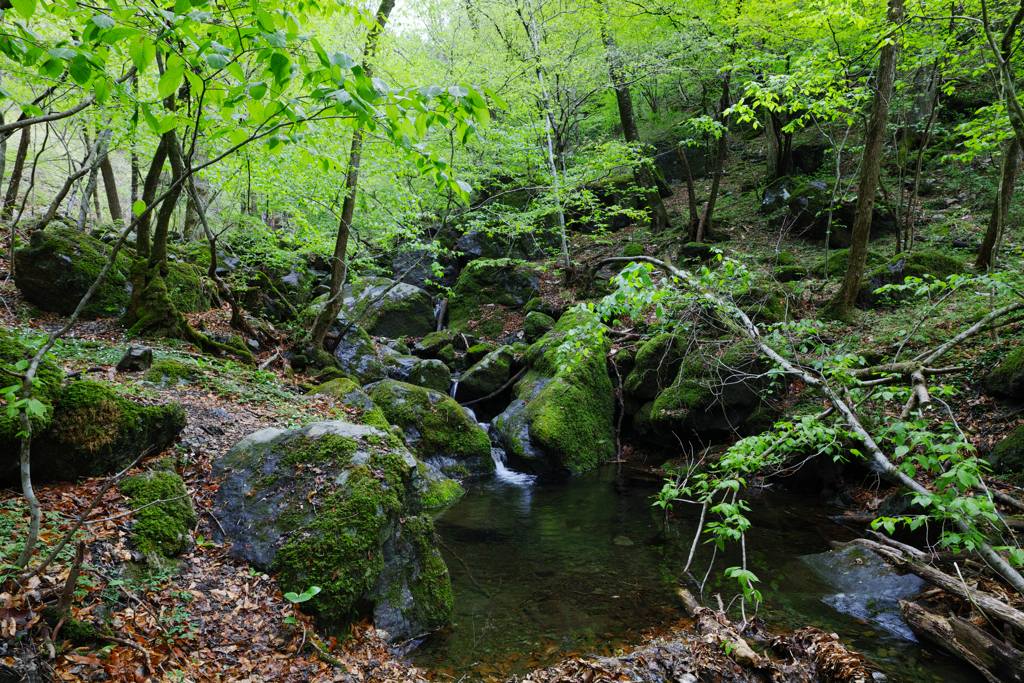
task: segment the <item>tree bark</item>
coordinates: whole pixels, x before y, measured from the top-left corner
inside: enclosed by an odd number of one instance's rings
[[[316,349],[322,348],[324,337],[341,309],[342,301],[340,295],[347,273],[347,250],[356,200],[362,151],[363,137],[361,130],[356,129],[353,134],[350,150],[349,169],[345,184],[345,193],[335,246],[332,257],[330,294],[327,302],[314,322],[307,341]],[[381,0],[376,16],[376,24],[370,29],[364,50],[363,68],[369,78],[372,72],[372,60],[376,52],[379,40],[397,0]]]
[[[981,271],[987,270],[993,266],[996,258],[995,247],[1000,233],[1005,223],[1017,176],[1024,158],[1020,142],[1014,135],[1005,145],[1002,162],[1001,176],[987,230],[975,262],[975,268]]]
[[[699,221],[690,235],[691,241],[701,243],[711,227],[716,203],[724,167],[724,159],[727,153],[727,145],[728,131],[725,111],[730,107],[730,78],[731,74],[727,72],[724,78],[720,102],[719,119],[722,129],[718,142],[716,158],[716,165],[708,200]]]
[[[602,39],[605,45],[609,74],[615,94],[620,121],[625,141],[631,147],[639,147],[640,143],[631,93],[622,72],[621,61],[616,52],[617,45],[614,39],[603,22],[601,28]],[[641,190],[649,212],[649,226],[652,230],[661,231],[671,226],[668,214],[660,195],[650,167],[644,160],[633,167],[634,182]]]
[[[89,209],[89,204],[94,198],[97,188],[97,180],[101,162],[107,155],[107,147],[112,134],[111,130],[107,129],[99,133],[96,141],[97,159],[89,171],[86,187],[81,199],[77,229],[85,232]],[[96,221],[100,219],[97,203],[96,212]]]
[[[898,47],[895,37],[881,48],[872,111],[865,135],[865,143],[858,186],[858,192],[847,271],[839,290],[823,311],[826,316],[846,322],[852,318],[854,305],[863,279],[875,197],[880,172],[882,149],[887,129],[889,108],[893,93]],[[903,0],[889,0],[887,16],[889,24],[895,26],[903,20]]]
[[[31,126],[26,126],[22,130],[12,171],[10,182],[0,210],[0,219],[10,220],[15,207],[31,139]]]
[[[104,155],[100,165],[107,202],[112,221],[123,221],[123,215],[117,185],[116,179],[108,153]]]
[[[167,149],[165,140],[162,136],[150,164],[150,167],[144,180],[141,200],[148,206],[152,204],[156,197],[165,160],[167,156]],[[136,250],[139,257],[143,259],[148,259],[150,254],[150,230],[152,211],[141,217],[136,228]]]

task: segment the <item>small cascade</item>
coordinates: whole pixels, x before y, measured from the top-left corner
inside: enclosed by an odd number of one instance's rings
[[[491,454],[495,464],[495,478],[501,482],[516,486],[527,486],[533,483],[537,476],[510,470],[506,467],[506,451],[502,448],[492,447]]]
[[[450,397],[455,398],[457,393],[457,388],[459,383],[459,379],[454,379],[451,386],[450,391]]]

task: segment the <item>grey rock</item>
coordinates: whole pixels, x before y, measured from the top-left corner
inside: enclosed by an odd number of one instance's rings
[[[126,351],[124,355],[119,361],[116,366],[117,372],[137,372],[149,369],[153,363],[153,352],[152,348],[146,346],[132,344]]]

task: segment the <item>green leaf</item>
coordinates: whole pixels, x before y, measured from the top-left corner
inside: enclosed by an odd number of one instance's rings
[[[183,79],[186,65],[182,59],[175,54],[171,56],[164,72],[159,81],[158,88],[158,94],[161,99],[165,99],[176,93]]]
[[[116,27],[116,21],[107,15],[97,14],[89,20],[100,29],[110,29]]]
[[[51,58],[70,60],[77,56],[78,53],[75,50],[67,48],[54,48],[47,51]]]
[[[249,91],[250,97],[257,100],[261,100],[267,92],[268,87],[265,83],[260,83],[249,87]]]
[[[189,0],[175,0],[174,7],[174,13],[177,15],[185,15],[190,11],[192,6]]]
[[[142,36],[138,36],[132,39],[129,46],[129,55],[140,73],[144,72],[149,65],[154,61],[156,52],[155,44],[150,40]]]
[[[350,56],[343,52],[337,52],[330,56],[330,61],[331,65],[336,66],[344,70],[349,70],[356,66],[356,62]]]
[[[206,61],[213,69],[223,69],[228,65],[229,59],[223,55],[215,53],[206,55]]]
[[[30,18],[34,13],[36,8],[36,4],[35,0],[11,0],[11,3],[15,10],[26,19]]]
[[[147,206],[143,200],[138,200],[133,203],[132,207],[133,215],[137,216],[141,215],[145,210]]]

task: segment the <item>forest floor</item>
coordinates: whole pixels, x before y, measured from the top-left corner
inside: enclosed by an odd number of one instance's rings
[[[111,681],[410,681],[437,677],[407,664],[382,640],[368,622],[354,625],[342,640],[318,634],[312,621],[299,614],[302,627],[284,622],[295,613],[272,578],[230,558],[223,546],[206,542],[219,522],[209,513],[218,484],[209,478],[211,463],[244,436],[268,425],[288,429],[313,420],[337,418],[344,409],[329,396],[303,396],[302,378],[285,378],[280,361],[263,371],[197,355],[190,348],[173,340],[151,343],[158,357],[173,357],[196,368],[199,378],[188,384],[160,388],[113,369],[130,341],[114,319],[80,322],[56,352],[65,372],[95,375],[141,403],[181,402],[190,422],[168,453],[175,456],[200,520],[193,543],[173,572],[129,581],[123,569],[135,563],[126,532],[131,509],[115,490],[107,493],[88,517],[86,568],[79,580],[72,612],[77,619],[108,618],[119,641],[99,648],[58,637],[56,642],[21,643],[0,639],[0,663],[9,664],[35,647],[54,680]],[[834,353],[925,347],[949,337],[987,304],[964,296],[934,307],[929,303],[861,313],[853,326],[823,325],[822,334]],[[998,338],[977,337],[956,351],[948,362],[965,368],[947,381],[961,388],[957,400],[944,405],[982,454],[1024,420],[1020,408],[1001,404],[977,392],[978,381],[1011,347],[1024,341],[1024,325],[1004,327]],[[781,237],[758,224],[754,204],[726,181],[726,192],[734,192],[733,214],[723,232],[729,240],[718,245],[752,267],[768,268],[773,252],[795,251],[799,263],[810,264],[823,256],[821,247]],[[53,545],[105,483],[99,479],[38,487],[46,514],[43,548]],[[0,325],[27,341],[54,327],[60,318],[30,309],[9,279],[6,259],[0,256]],[[672,237],[660,241],[632,227],[615,234],[579,236],[573,240],[574,257],[585,263],[620,253],[624,244],[636,239],[654,256],[671,246]],[[19,491],[0,491],[0,556],[8,554],[26,523]],[[605,666],[575,658],[533,676],[537,680],[611,680],[621,677]],[[31,616],[22,594],[0,593],[0,636],[24,630]],[[798,285],[799,317],[812,317],[836,283],[809,281]],[[64,581],[72,559],[66,551],[30,589],[37,597],[51,595]],[[692,638],[689,621],[684,619],[647,636],[655,640]],[[211,331],[227,329],[226,309],[190,316]],[[576,293],[554,282],[544,296],[571,304]],[[314,637],[322,650],[345,665],[345,670],[323,662],[305,643]],[[685,210],[685,193],[680,190],[668,203],[677,214]],[[867,492],[858,498],[867,512],[881,500]],[[257,361],[267,360],[273,351],[264,351]],[[499,671],[481,678],[502,679]],[[970,254],[953,252],[966,262]]]

